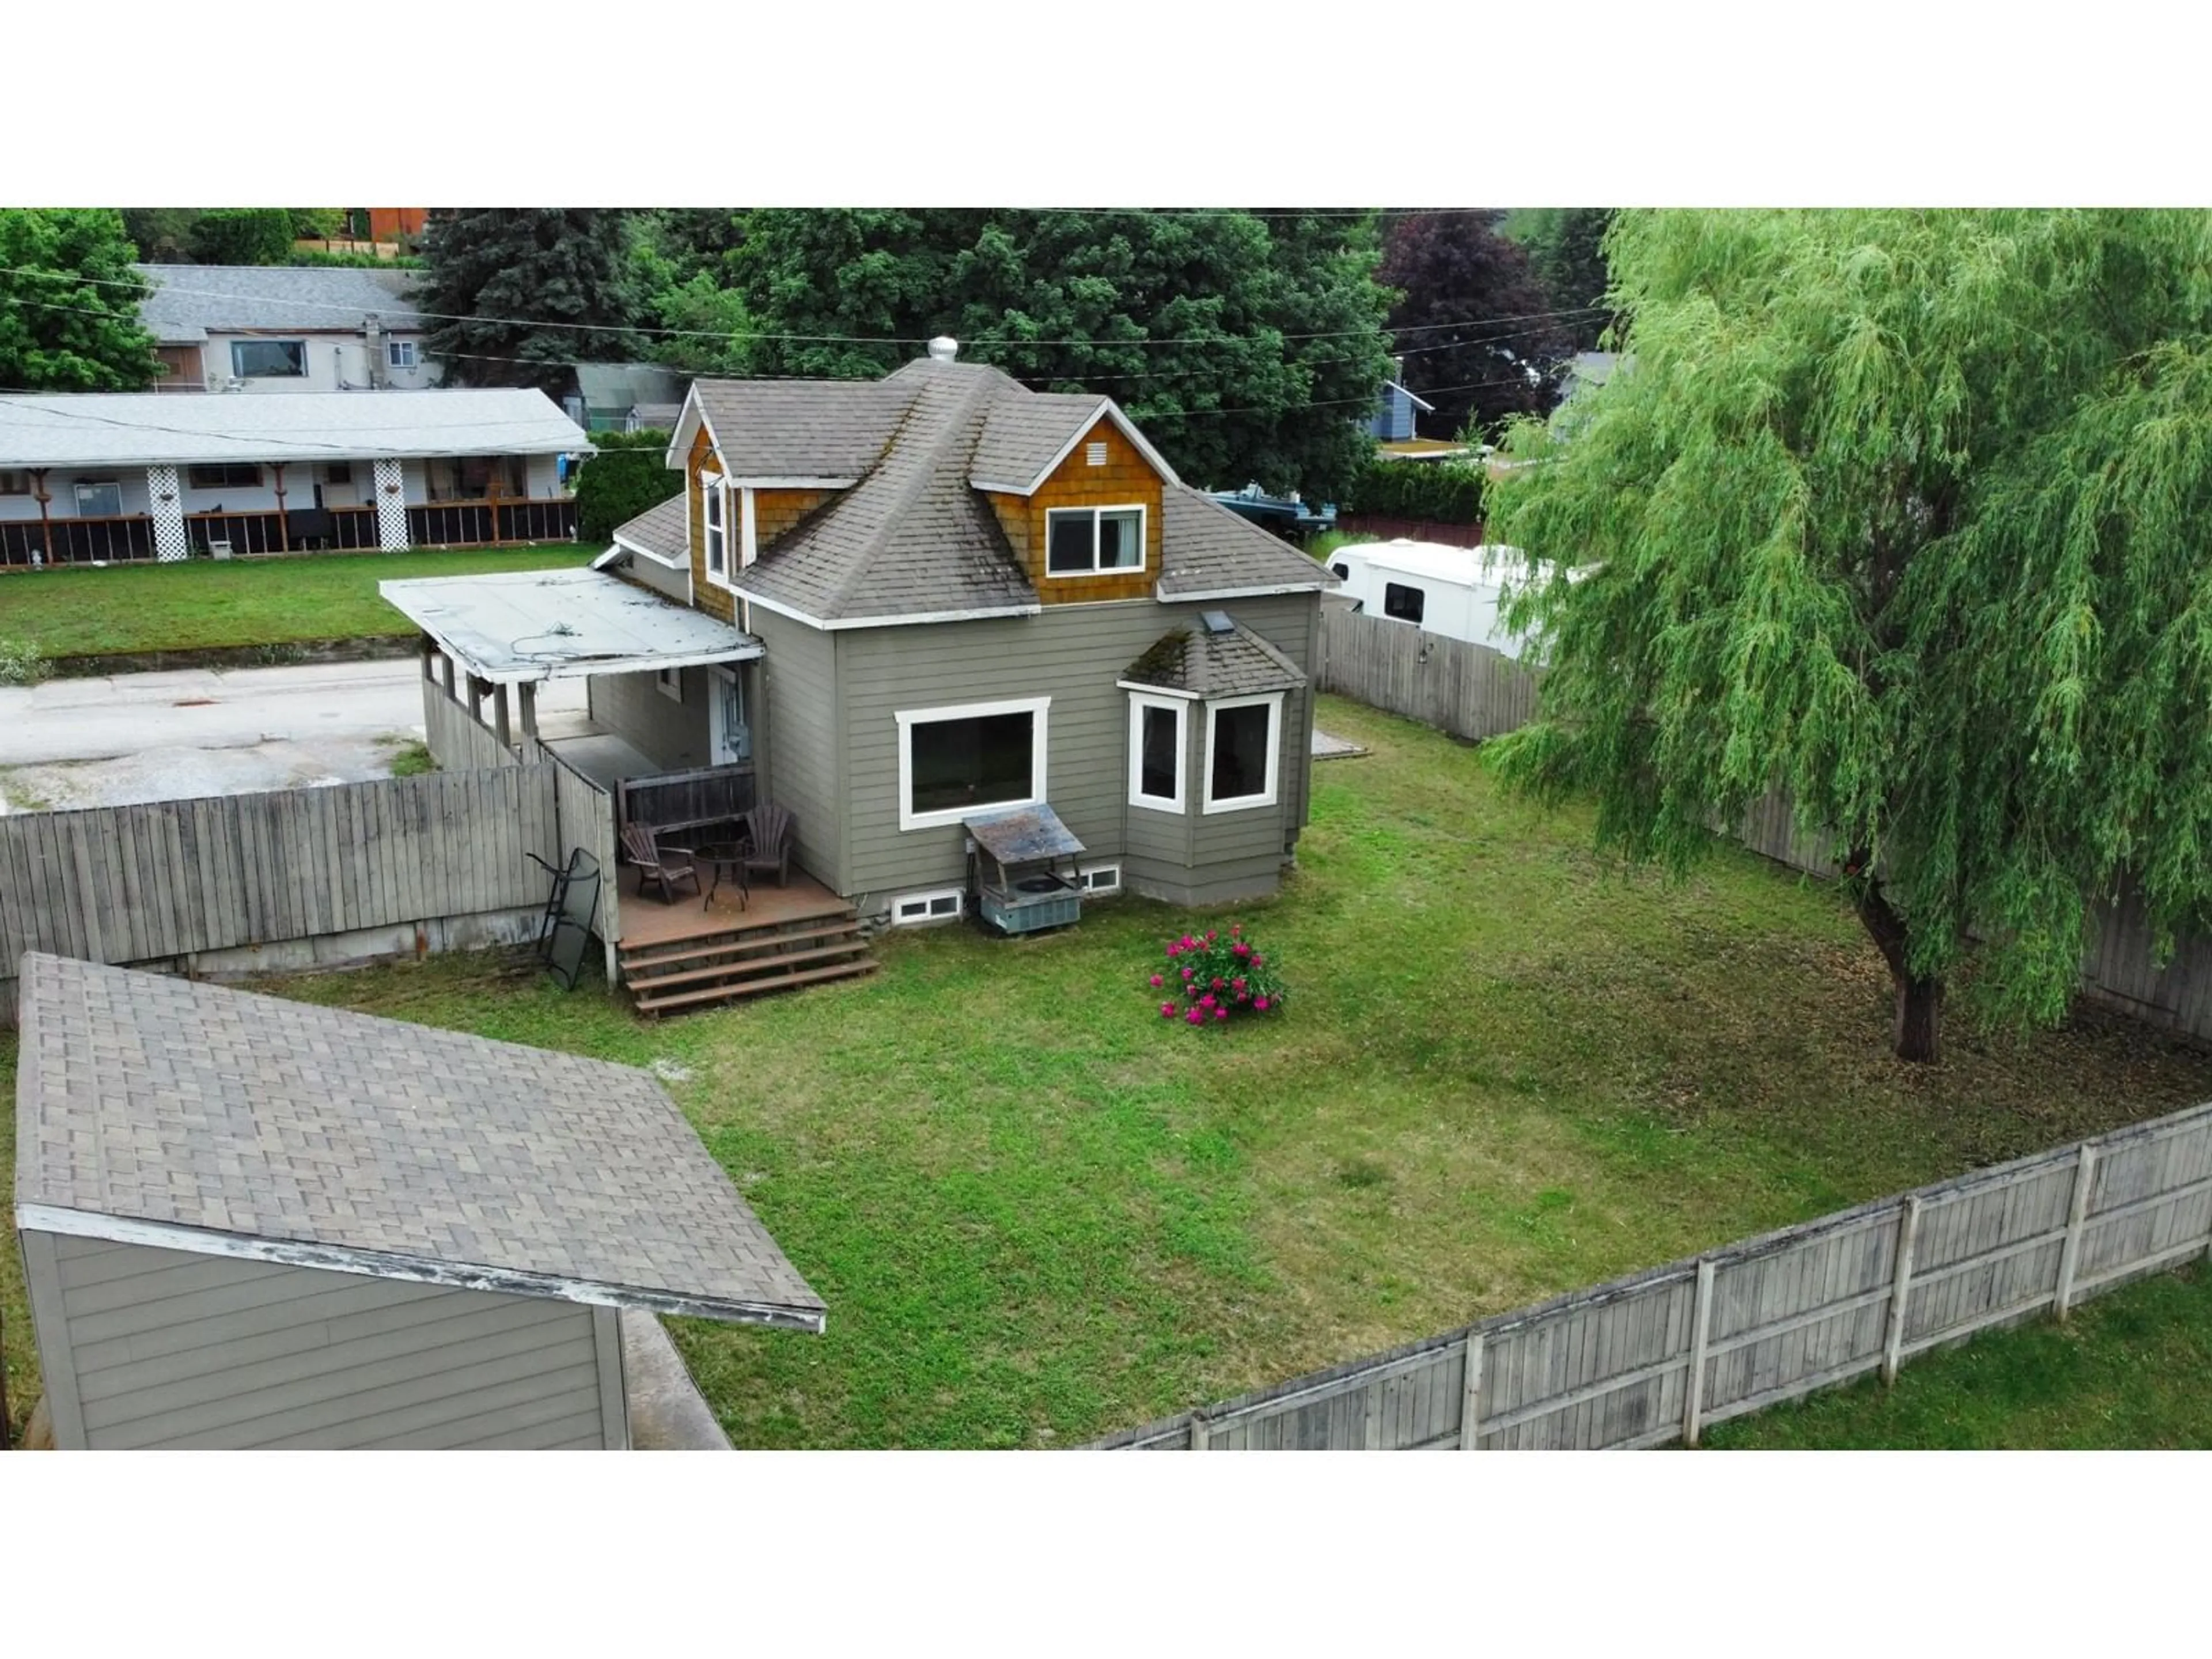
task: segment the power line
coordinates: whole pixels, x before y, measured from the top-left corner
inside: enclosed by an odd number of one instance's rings
[[[658,337],[710,339],[726,343],[739,340],[798,343],[921,345],[927,342],[921,337],[829,335],[664,328],[645,325],[580,323],[546,319],[471,316],[414,310],[414,315],[428,320],[487,324],[514,328],[570,330]],[[1353,338],[1376,332],[1403,334],[1501,323],[1543,320],[1595,314],[1609,309],[1600,305],[1464,322],[1276,334],[1281,341]],[[962,343],[967,346],[1002,345],[1128,347],[1179,345],[1214,345],[1264,336],[1210,335],[1200,337],[1151,337],[1126,340],[1085,338],[1030,338],[984,336]],[[33,268],[0,267],[0,275],[111,288],[141,288],[143,282],[99,278]],[[186,297],[260,304],[268,298],[163,283],[153,285],[153,291]],[[358,316],[363,308],[336,301],[287,301],[288,304]]]

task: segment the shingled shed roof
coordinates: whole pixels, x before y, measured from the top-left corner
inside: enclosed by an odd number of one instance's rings
[[[633,1068],[193,982],[32,952],[22,958],[15,1218],[20,1228],[397,1279],[820,1331],[825,1310],[653,1079]]]
[[[1290,659],[1260,635],[1237,623],[1223,632],[1210,631],[1203,618],[1198,626],[1179,628],[1166,634],[1122,673],[1123,684],[1151,686],[1207,699],[1261,695],[1299,688],[1306,684],[1306,677]],[[1206,612],[1206,617],[1218,617],[1222,613]]]
[[[681,491],[615,528],[611,538],[617,544],[641,550],[669,563],[683,564],[689,557],[689,500],[687,493]]]

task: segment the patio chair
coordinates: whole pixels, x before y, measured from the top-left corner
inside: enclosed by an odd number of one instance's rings
[[[741,816],[750,850],[744,861],[748,876],[774,872],[778,887],[787,887],[791,850],[796,823],[789,811],[776,803],[761,803]]]
[[[622,830],[623,863],[639,868],[639,892],[642,897],[650,887],[657,885],[665,903],[676,902],[676,884],[688,880],[694,893],[699,892],[698,877],[692,853],[687,848],[659,846],[654,830],[649,825],[632,823]]]

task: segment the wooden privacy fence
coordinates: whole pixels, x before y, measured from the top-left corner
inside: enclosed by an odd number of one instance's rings
[[[1626,1449],[1696,1441],[1705,1426],[1872,1371],[1893,1380],[1899,1364],[1926,1351],[2051,1309],[2063,1317],[2075,1302],[2212,1250],[2212,1104],[2208,1104],[1597,1286],[1097,1443],[1103,1449]]]
[[[0,817],[0,1019],[13,1019],[15,965],[31,949],[116,964],[173,963],[188,970],[205,953],[543,907],[548,879],[528,854],[557,863],[565,855],[558,830],[556,768],[518,766],[325,787]]]
[[[1541,675],[1522,669],[1516,660],[1485,646],[1430,633],[1410,624],[1374,617],[1327,603],[1322,605],[1321,689],[1422,721],[1463,738],[1487,738],[1515,729],[1534,720]]]
[[[453,771],[512,766],[518,763],[517,750],[501,744],[495,733],[472,714],[467,704],[447,694],[437,681],[426,678],[422,684],[426,745],[440,767]]]

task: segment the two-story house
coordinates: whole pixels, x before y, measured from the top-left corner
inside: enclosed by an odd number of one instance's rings
[[[164,371],[156,391],[278,392],[424,389],[440,383],[443,370],[424,349],[425,320],[409,297],[415,272],[361,268],[143,264],[134,267],[153,287],[139,309],[142,321],[153,335]]]
[[[654,1010],[774,986],[718,984],[713,956],[763,945],[778,919],[915,925],[965,915],[978,890],[970,843],[1015,809],[1080,842],[1079,893],[1130,890],[1182,904],[1230,902],[1274,891],[1306,823],[1320,597],[1337,580],[1306,555],[1191,489],[1109,397],[1033,392],[996,368],[961,363],[944,339],[879,381],[697,380],[690,387],[666,453],[684,490],[620,527],[600,571],[389,581],[381,592],[424,632],[427,723],[447,724],[465,670],[470,712],[493,696],[499,744],[510,741],[508,691],[520,692],[521,735],[533,739],[535,687],[553,678],[585,677],[595,735],[550,738],[553,750],[615,797],[628,823],[694,823],[768,799],[794,815],[794,864],[813,896],[753,891],[749,909],[645,901],[627,872],[609,956],[669,966],[679,941],[696,962],[680,976],[703,988],[639,1003]],[[851,946],[811,942],[799,963]]]

